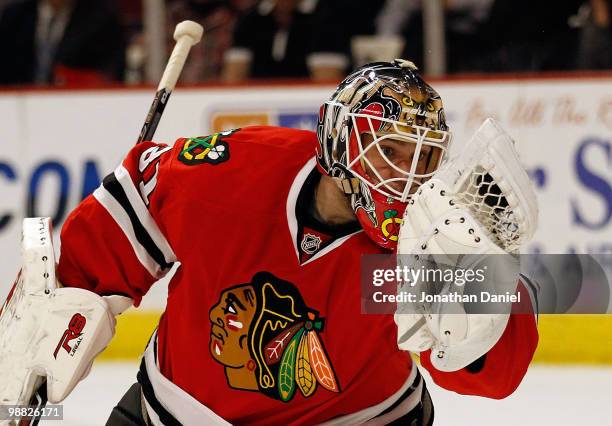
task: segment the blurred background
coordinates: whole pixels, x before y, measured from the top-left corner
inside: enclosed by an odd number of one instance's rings
[[[135,142],[173,44],[174,25],[187,18],[205,26],[204,41],[193,48],[155,137],[159,143],[257,123],[314,129],[318,109],[349,70],[366,62],[404,57],[414,61],[443,98],[456,149],[460,149],[487,116],[495,116],[512,135],[535,186],[540,204],[540,229],[525,251],[531,253],[588,253],[594,255],[612,279],[612,0],[529,1],[525,0],[122,0],[0,0],[0,213],[0,300],[4,299],[19,267],[20,221],[27,216],[52,216],[57,234],[68,213],[102,181]],[[432,386],[438,425],[534,425],[607,424],[612,390],[612,317],[608,315],[565,315],[540,315],[541,342],[532,367],[516,393],[502,402],[459,396]],[[140,308],[120,316],[117,338],[103,354],[89,377],[65,403],[65,425],[103,424],[111,408],[135,378],[138,358],[165,305],[166,282],[157,283]],[[213,218],[217,226],[231,226],[232,218]],[[234,179],[249,179],[248,169]]]
[[[53,86],[96,85],[104,83],[137,84],[158,81],[172,43],[174,25],[184,19],[196,20],[206,28],[206,38],[191,54],[181,79],[182,83],[235,82],[253,79],[298,78],[317,80],[339,80],[348,70],[365,62],[392,57],[408,57],[430,75],[601,70],[612,68],[612,44],[609,0],[565,0],[560,2],[517,0],[258,0],[95,0],[0,0],[0,46],[7,59],[0,72],[0,84]]]

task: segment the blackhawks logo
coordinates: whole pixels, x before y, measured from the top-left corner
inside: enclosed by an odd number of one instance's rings
[[[184,141],[182,149],[178,157],[179,161],[187,165],[195,165],[205,163],[216,165],[229,160],[230,155],[229,145],[223,140],[238,130],[231,130],[204,137],[189,138]]]
[[[386,210],[384,213],[385,220],[382,222],[381,227],[383,235],[387,238],[392,241],[397,241],[400,229],[402,223],[402,219],[397,217],[398,215],[397,210],[390,209],[392,210]]]
[[[224,366],[228,385],[232,388],[260,392],[272,398],[287,402],[295,397],[297,389],[305,397],[312,396],[320,386],[330,392],[340,392],[339,384],[320,337],[324,327],[324,319],[319,317],[317,312],[307,307],[298,290],[292,283],[281,280],[267,272],[258,272],[250,283],[238,285],[227,289],[221,294],[218,303],[210,309],[211,332],[210,351],[213,359]]]

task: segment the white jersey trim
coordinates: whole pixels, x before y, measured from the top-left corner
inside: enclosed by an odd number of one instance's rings
[[[305,265],[323,256],[329,252],[335,249],[341,245],[351,237],[361,232],[363,232],[360,230],[345,236],[338,239],[328,246],[318,252],[312,257],[301,265]]]
[[[126,236],[138,260],[153,277],[158,278],[162,273],[161,268],[148,254],[146,250],[137,240],[129,218],[127,214],[120,205],[103,187],[99,187],[94,191],[93,195],[97,200],[108,212]]]
[[[144,361],[148,378],[153,389],[156,400],[177,420],[184,425],[203,424],[214,426],[225,426],[232,425],[169,380],[162,374],[157,365],[157,355],[156,351],[157,331],[151,338],[144,354]],[[337,426],[363,424],[375,426],[384,425],[407,414],[417,406],[421,400],[424,382],[415,363],[413,361],[411,372],[402,386],[393,394],[380,403],[351,414],[339,417],[320,424],[320,426]],[[154,410],[145,397],[147,413],[154,426],[163,426]],[[415,389],[392,410],[384,415],[380,415],[399,400],[408,391],[411,386]],[[417,386],[414,381],[418,381]]]
[[[176,256],[165,237],[162,233],[157,224],[149,212],[140,195],[139,191],[134,185],[127,169],[121,165],[115,170],[115,175],[120,183],[126,194],[140,221],[145,228],[156,245],[162,252],[167,263],[172,263],[176,261]]]
[[[300,253],[297,240],[298,230],[298,222],[296,216],[296,207],[299,194],[304,184],[310,173],[316,166],[316,159],[314,156],[306,163],[298,173],[292,184],[288,195],[286,208],[288,225],[294,249],[298,263],[300,263]],[[328,246],[318,252],[301,265],[305,265],[323,256],[341,245],[353,236],[363,231],[360,230],[340,238],[333,242]]]
[[[387,409],[397,401],[413,384],[418,377],[418,368],[413,361],[410,374],[401,388],[392,395],[380,403],[355,413],[339,417],[327,422],[321,423],[320,426],[336,426],[361,424],[370,425],[385,425],[406,414],[418,405],[421,399],[423,384],[422,378],[415,390],[393,410],[379,417],[375,417]]]
[[[128,172],[123,166],[119,166],[94,192],[93,195],[99,203],[103,206],[120,228],[128,240],[137,258],[142,265],[154,278],[158,279],[166,275],[170,268],[171,264],[177,260],[173,251],[140,197],[136,188],[133,184]],[[133,213],[131,218],[126,208],[117,197],[104,185],[113,180],[118,182]],[[134,225],[133,220],[138,222],[139,228],[143,229],[148,239],[152,242],[152,246],[146,247],[138,237]],[[161,262],[152,256],[152,249],[161,254],[166,262]]]
[[[144,355],[144,359],[148,377],[158,402],[177,420],[184,425],[190,425],[203,424],[213,426],[231,426],[231,423],[229,423],[215,413],[165,377],[160,371],[157,365],[157,355],[155,352],[155,342],[157,339],[157,332],[155,332],[151,338]],[[145,397],[147,413],[155,426],[163,426],[155,412]]]

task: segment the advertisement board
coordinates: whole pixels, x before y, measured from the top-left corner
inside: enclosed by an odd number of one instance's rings
[[[540,209],[540,226],[534,239],[525,250],[547,253],[593,253],[605,255],[612,262],[612,78],[590,79],[516,80],[494,81],[441,81],[434,84],[444,100],[447,119],[453,133],[452,152],[459,150],[486,117],[496,117],[514,138],[519,152],[536,188]],[[102,178],[116,166],[135,141],[152,97],[152,91],[143,89],[89,91],[9,92],[0,95],[0,112],[3,122],[0,138],[0,298],[4,298],[19,268],[19,239],[21,218],[29,216],[50,216],[54,219],[57,246],[62,223],[77,203],[98,186]],[[273,125],[314,129],[319,106],[334,91],[332,86],[273,86],[179,89],[174,93],[156,134],[156,141],[171,143],[179,137],[203,135],[216,131],[256,124]],[[162,307],[165,301],[163,288],[144,300],[145,306]]]

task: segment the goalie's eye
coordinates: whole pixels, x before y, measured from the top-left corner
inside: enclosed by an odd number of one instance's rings
[[[393,148],[388,146],[381,146],[381,150],[384,155],[389,159],[392,160],[395,152]]]
[[[401,168],[409,169],[414,157],[414,145],[406,142],[390,140],[386,140],[379,145],[380,151],[385,158],[390,162]],[[426,161],[429,156],[431,149],[429,146],[422,146],[418,156],[417,162],[420,170],[423,162]],[[421,173],[423,172],[419,171],[417,172]]]

